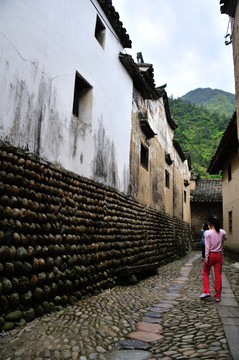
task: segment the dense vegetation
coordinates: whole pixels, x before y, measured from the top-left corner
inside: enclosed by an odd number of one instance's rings
[[[175,99],[169,98],[169,103],[171,114],[175,122],[179,125],[175,132],[175,139],[179,141],[183,150],[188,150],[190,154],[193,170],[200,174],[202,176],[208,176],[207,168],[216,150],[229,121],[231,117],[232,113],[230,115],[217,112],[218,110],[217,102],[215,108],[217,110],[210,111],[204,108],[203,95],[201,90],[199,100],[195,100],[195,95],[193,101],[197,101],[200,106],[197,106],[188,102],[185,102],[180,99]],[[208,99],[208,89],[205,89],[206,93],[205,98]],[[230,97],[233,96],[235,102],[235,96],[229,93]]]
[[[235,95],[221,90],[208,88],[199,88],[189,92],[180,98],[182,101],[200,106],[212,112],[222,113],[230,118],[235,111],[236,105]]]

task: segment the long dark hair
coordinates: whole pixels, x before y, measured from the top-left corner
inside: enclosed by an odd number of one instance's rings
[[[209,216],[208,221],[210,224],[214,226],[216,231],[219,232],[220,230],[220,223],[218,219],[214,216]]]
[[[208,224],[206,222],[203,226],[203,230],[205,230],[205,231],[209,229]]]

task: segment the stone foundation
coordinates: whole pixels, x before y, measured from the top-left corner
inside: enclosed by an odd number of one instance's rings
[[[130,268],[132,273],[140,268],[144,271],[174,260],[178,256],[184,256],[191,247],[190,226],[177,219],[148,207],[113,189],[76,175],[11,146],[0,142],[0,217],[1,221],[0,232],[0,329],[6,331],[18,324],[22,324],[69,303],[74,303],[85,295],[97,294],[106,288],[114,286],[121,280],[120,275],[124,269]]]

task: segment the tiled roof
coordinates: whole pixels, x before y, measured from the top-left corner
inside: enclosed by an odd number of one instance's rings
[[[131,55],[119,53],[119,58],[121,62],[124,66],[131,77],[137,90],[140,92],[145,99],[158,99],[159,97],[157,93],[154,85],[153,76],[153,66],[150,64],[149,70],[148,70],[151,78],[146,77],[144,73],[140,70],[138,66],[134,61]]]
[[[163,97],[163,99],[166,115],[168,123],[173,131],[174,130],[179,126],[174,122],[174,121],[172,117],[171,116],[168,100],[167,92],[165,90],[166,84],[162,86],[156,88],[157,94],[158,92],[159,97]]]
[[[211,161],[207,170],[210,174],[218,174],[219,170],[223,170],[224,164],[227,161],[229,154],[233,153],[237,153],[238,149],[237,127],[237,116],[235,111],[223,135],[219,145]]]
[[[183,162],[184,160],[185,162],[186,158],[185,154],[181,147],[179,143],[176,139],[173,139],[173,144],[180,157]]]
[[[220,0],[221,9],[220,9],[222,14],[226,14],[232,17],[236,16],[235,15],[235,11],[237,0]]]
[[[209,178],[205,179],[199,179],[196,184],[196,188],[190,191],[190,201],[193,202],[222,202],[222,180],[217,178]]]
[[[111,0],[97,0],[99,4],[104,12],[118,37],[124,48],[131,48],[132,43],[127,33],[125,28],[123,26],[122,22],[120,21],[118,12],[116,12]]]

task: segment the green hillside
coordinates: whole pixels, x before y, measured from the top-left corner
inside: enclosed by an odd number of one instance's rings
[[[190,154],[193,170],[200,174],[202,176],[208,176],[207,168],[214,154],[221,139],[223,133],[229,121],[231,116],[227,116],[219,113],[210,111],[202,107],[203,102],[201,99],[196,101],[202,101],[200,106],[197,106],[188,102],[184,102],[180,99],[175,99],[169,98],[169,103],[171,115],[175,121],[179,126],[174,133],[175,139],[179,141],[183,150],[188,150]]]
[[[226,115],[230,118],[235,111],[236,105],[235,95],[221,90],[208,88],[199,88],[189,92],[180,98],[183,102],[186,102],[200,106],[212,112],[215,112]]]

